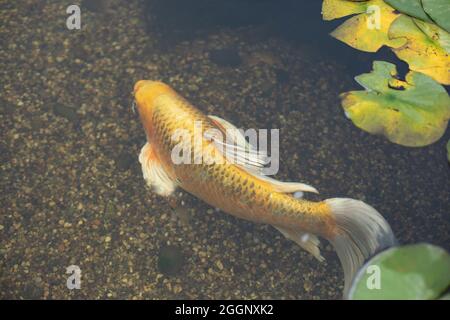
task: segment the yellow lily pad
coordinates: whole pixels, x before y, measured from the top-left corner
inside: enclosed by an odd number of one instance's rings
[[[368,2],[373,2],[366,0],[360,1],[338,0],[324,0],[322,4],[322,15],[323,19],[327,21],[355,14],[366,12],[368,6]]]
[[[406,39],[405,45],[392,49],[397,56],[408,63],[411,70],[421,72],[430,76],[441,83],[450,85],[450,34],[436,25],[406,16],[402,15],[395,20],[392,24],[389,31],[389,37],[392,39]]]
[[[375,60],[372,73],[363,74],[355,78],[358,83],[366,89],[365,91],[351,91],[341,95],[342,105],[347,115],[356,126],[370,133],[384,135],[391,141],[401,145],[413,147],[425,146],[436,141],[445,133],[450,117],[450,99],[444,87],[426,75],[412,71],[407,74],[405,81],[398,79],[395,64]]]
[[[326,10],[323,9],[324,14],[327,18],[334,17],[338,17],[346,13],[353,14],[360,13],[350,18],[332,32],[331,35],[337,39],[359,50],[369,52],[376,52],[384,45],[391,47],[399,47],[405,44],[406,39],[393,39],[389,38],[388,33],[391,24],[399,15],[396,11],[382,0],[371,0],[363,2],[357,2],[338,0],[330,0],[324,2],[324,7],[327,2]],[[334,15],[330,13],[332,11],[331,4],[337,9]],[[338,10],[340,4],[342,8]]]

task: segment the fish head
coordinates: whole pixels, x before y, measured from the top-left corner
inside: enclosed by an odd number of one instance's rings
[[[158,81],[144,80],[140,80],[135,83],[134,89],[134,95],[139,112],[143,112],[147,110],[147,109],[151,109],[155,101],[155,99],[164,94],[170,93],[172,91],[170,87],[163,83]]]
[[[139,80],[134,87],[134,96],[138,112],[142,122],[147,132],[148,132],[151,127],[151,123],[153,111],[155,105],[155,101],[160,97],[167,94],[171,94],[172,90],[169,86],[163,83],[158,81],[144,80]]]

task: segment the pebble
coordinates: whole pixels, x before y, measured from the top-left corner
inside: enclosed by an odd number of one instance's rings
[[[223,270],[224,267],[223,266],[222,262],[219,260],[217,260],[215,264],[216,264],[216,265],[219,270]]]
[[[182,293],[183,288],[181,287],[182,286],[177,284],[173,286],[173,292],[176,294],[180,293],[181,291]]]

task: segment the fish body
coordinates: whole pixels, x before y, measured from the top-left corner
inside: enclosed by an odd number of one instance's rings
[[[297,191],[317,192],[314,188],[302,183],[282,182],[263,176],[255,163],[236,163],[230,160],[212,139],[205,136],[204,132],[217,130],[227,135],[229,127],[235,127],[228,122],[217,117],[205,115],[167,85],[160,82],[143,80],[136,83],[134,93],[141,120],[145,130],[148,142],[143,148],[139,157],[142,167],[145,180],[161,196],[170,196],[176,188],[180,187],[211,205],[237,217],[256,222],[272,225],[289,238],[311,253],[319,260],[324,260],[320,253],[318,236],[325,238],[334,245],[343,266],[346,280],[345,291],[348,291],[349,284],[359,266],[373,253],[392,244],[394,240],[390,227],[377,211],[363,202],[351,199],[338,198],[315,202],[295,198],[292,194]],[[181,143],[173,138],[179,135],[182,131],[186,138],[183,147],[188,146],[190,163],[173,163],[173,150]],[[241,139],[241,147],[236,153],[242,152],[245,148]],[[237,136],[235,142],[240,140]]]

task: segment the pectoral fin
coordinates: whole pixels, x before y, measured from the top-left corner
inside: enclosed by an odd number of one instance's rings
[[[173,193],[177,186],[175,182],[164,169],[159,159],[153,149],[151,144],[147,142],[142,149],[139,157],[139,161],[142,167],[143,176],[148,186],[152,188],[154,192],[162,196],[168,196]]]

